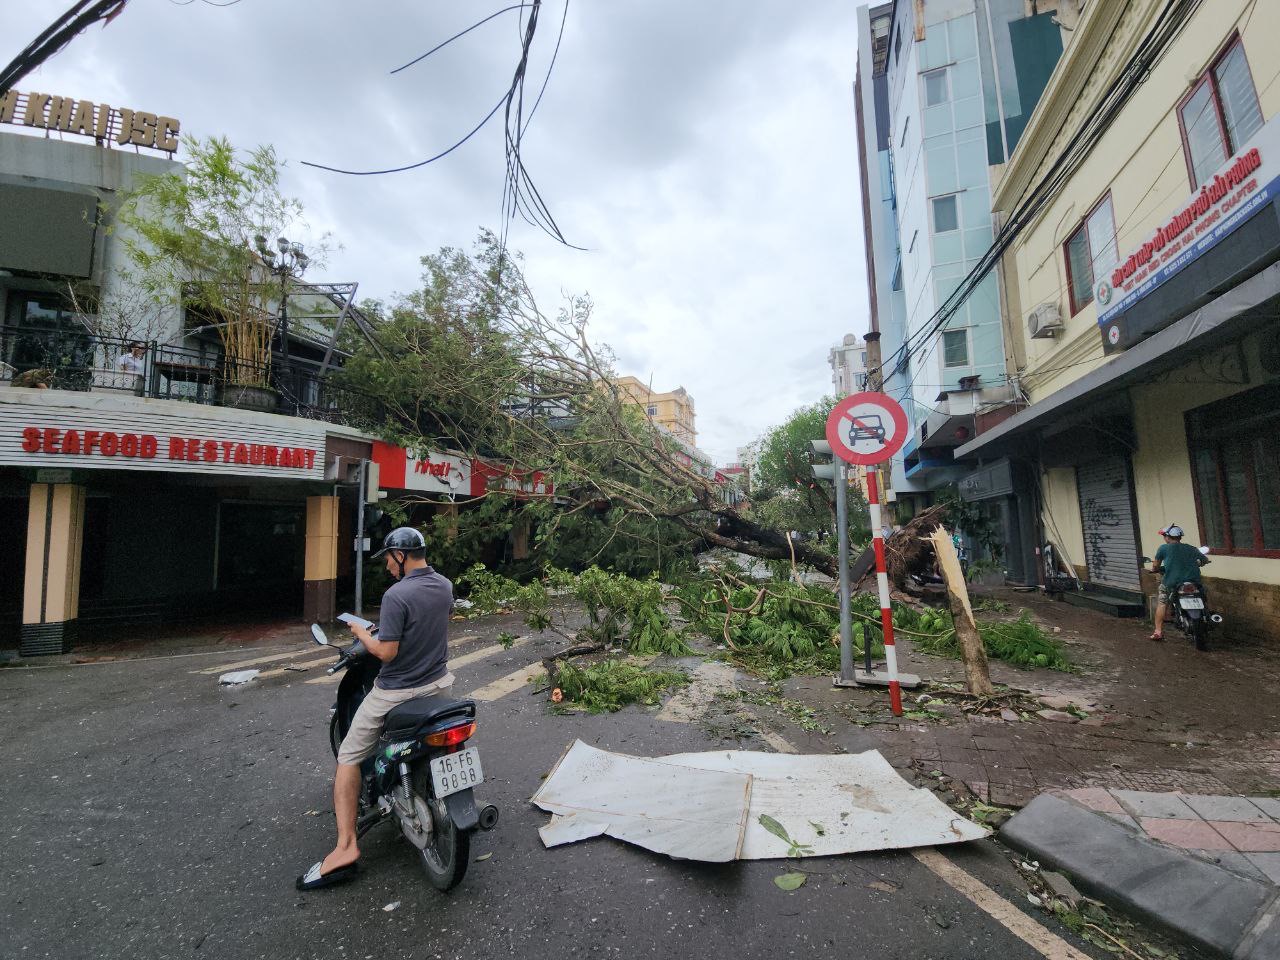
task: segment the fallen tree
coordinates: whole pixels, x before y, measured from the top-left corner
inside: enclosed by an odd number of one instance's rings
[[[585,296],[568,297],[554,316],[541,312],[517,262],[491,234],[483,233],[472,255],[451,248],[423,259],[423,287],[390,306],[369,304],[380,350],[355,342],[343,373],[347,386],[376,401],[367,426],[394,442],[416,450],[457,449],[503,464],[517,483],[490,485],[488,496],[506,497],[535,531],[531,549],[547,563],[561,530],[589,522],[599,549],[581,561],[592,564],[620,539],[722,548],[767,560],[793,560],[835,577],[835,555],[809,542],[797,542],[725,501],[722,488],[699,467],[686,446],[648,420],[643,410],[615,386],[617,375],[612,354],[589,337],[592,302]],[[548,484],[541,493],[520,488],[519,480],[537,471]],[[502,519],[508,528],[515,522],[509,514]]]

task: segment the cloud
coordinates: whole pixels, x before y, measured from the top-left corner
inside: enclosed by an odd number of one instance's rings
[[[843,0],[787,4],[757,0],[577,0],[571,4],[556,69],[524,143],[524,161],[566,236],[589,251],[569,251],[516,220],[510,242],[525,251],[528,273],[545,306],[565,291],[588,291],[596,302],[596,338],[614,346],[621,368],[666,390],[683,384],[696,399],[700,445],[720,461],[796,408],[831,391],[826,352],[845,333],[866,331],[867,307],[851,84],[856,53],[855,7]],[[417,285],[420,256],[445,244],[468,247],[481,226],[497,227],[504,167],[499,121],[448,158],[418,171],[381,177],[347,177],[302,167],[301,159],[362,169],[416,162],[457,141],[485,115],[509,83],[519,44],[516,14],[505,14],[399,75],[388,72],[473,22],[481,9],[472,4],[401,1],[355,6],[343,0],[246,0],[222,9],[198,2],[131,4],[111,26],[90,30],[21,86],[95,98],[180,117],[186,134],[224,133],[239,145],[272,142],[288,161],[287,187],[304,201],[310,225],[342,243],[325,270],[328,280],[359,280],[361,295],[386,297]],[[542,9],[526,90],[531,99],[543,80],[563,8],[549,0]],[[60,12],[66,0],[38,0],[8,11],[8,38],[32,37]]]

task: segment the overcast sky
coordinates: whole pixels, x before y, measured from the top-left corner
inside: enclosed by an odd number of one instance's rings
[[[552,308],[562,291],[588,292],[596,302],[595,338],[614,346],[621,369],[666,390],[682,384],[695,397],[700,445],[720,463],[794,409],[831,391],[826,352],[846,332],[864,333],[868,322],[851,86],[856,58],[856,0],[572,0],[561,50],[544,99],[523,143],[524,162],[566,236],[588,251],[567,250],[519,220],[510,231],[543,306]],[[474,127],[508,87],[518,54],[517,13],[506,13],[407,71],[389,77],[388,72],[505,4],[467,0],[242,0],[224,8],[206,0],[134,0],[107,28],[94,27],[20,85],[20,89],[86,98],[180,118],[184,136],[224,134],[240,147],[271,142],[288,162],[287,189],[303,201],[315,232],[331,231],[341,244],[318,279],[360,282],[360,296],[389,297],[418,284],[418,257],[443,245],[469,247],[481,226],[498,228],[504,166],[500,117],[453,155],[416,171],[379,177],[348,177],[304,168],[302,159],[361,170],[403,165],[434,155]],[[6,61],[68,6],[66,0],[5,3],[0,59]],[[554,46],[563,0],[545,0],[525,88],[535,96]]]

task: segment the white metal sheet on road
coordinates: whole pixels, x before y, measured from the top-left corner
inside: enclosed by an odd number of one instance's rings
[[[578,740],[566,751],[531,801],[556,817],[539,832],[547,847],[604,834],[671,856],[709,862],[729,862],[740,857],[751,795],[752,777],[737,772],[702,770],[599,750]]]

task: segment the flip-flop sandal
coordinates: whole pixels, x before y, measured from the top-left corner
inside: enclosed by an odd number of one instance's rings
[[[296,889],[300,891],[312,891],[339,884],[349,881],[355,878],[359,871],[358,861],[336,869],[326,874],[321,873],[323,861],[318,861],[304,874],[297,877],[296,882]]]
[[[1163,635],[1160,633],[1154,633],[1148,637],[1149,640],[1154,641],[1163,641]]]

